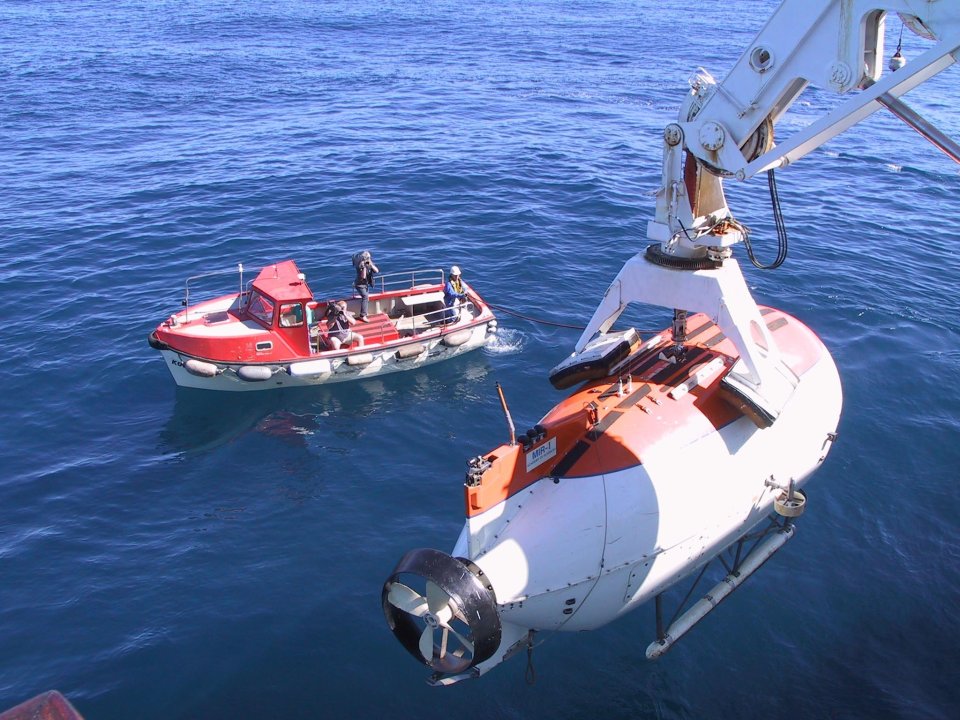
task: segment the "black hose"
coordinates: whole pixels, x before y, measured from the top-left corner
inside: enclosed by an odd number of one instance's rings
[[[786,259],[788,251],[788,238],[784,220],[782,215],[775,177],[774,170],[770,169],[767,174],[774,219],[778,240],[778,255],[772,263],[765,265],[758,261],[753,251],[749,238],[749,233],[744,233],[744,243],[749,258],[754,266],[760,269],[767,270],[777,269]]]

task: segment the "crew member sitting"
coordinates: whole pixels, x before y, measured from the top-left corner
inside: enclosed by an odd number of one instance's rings
[[[345,344],[354,343],[358,346],[364,346],[364,339],[362,335],[351,330],[350,327],[356,323],[353,313],[347,311],[347,305],[345,301],[341,300],[329,304],[326,315],[328,330],[327,341],[331,349],[338,350]]]

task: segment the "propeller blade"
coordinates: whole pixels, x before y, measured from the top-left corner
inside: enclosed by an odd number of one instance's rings
[[[439,653],[439,658],[442,659],[446,656],[447,648],[448,634],[449,628],[444,627],[442,632]]]
[[[433,658],[434,647],[433,636],[433,632],[434,628],[427,624],[422,634],[419,643],[419,649],[421,654],[429,663]]]
[[[446,593],[440,586],[433,582],[428,580],[426,583],[426,595],[430,612],[436,616],[442,609],[448,605],[449,597]]]
[[[449,630],[459,641],[467,650],[473,656],[474,648],[473,644],[471,641],[464,637],[454,629],[448,626],[444,626],[445,631]]]
[[[438,585],[428,580],[426,583],[426,594],[429,612],[434,615],[440,624],[446,624],[453,615],[453,610],[450,606],[450,596]]]
[[[388,594],[388,602],[395,607],[406,612],[416,616],[421,617],[427,610],[428,605],[424,597],[404,584],[397,582],[392,582]]]

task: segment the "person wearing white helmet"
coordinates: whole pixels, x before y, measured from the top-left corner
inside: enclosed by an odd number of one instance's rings
[[[459,307],[461,303],[466,297],[466,290],[465,283],[462,281],[460,268],[454,264],[450,269],[449,275],[444,287],[444,303],[447,310],[444,315],[445,322],[456,322],[459,318]]]

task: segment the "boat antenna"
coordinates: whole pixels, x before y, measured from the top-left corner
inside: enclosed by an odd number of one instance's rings
[[[502,388],[499,382],[496,382],[496,387],[504,414],[508,425],[510,438],[509,445],[512,446],[516,445],[515,427],[510,413],[508,408]]]

